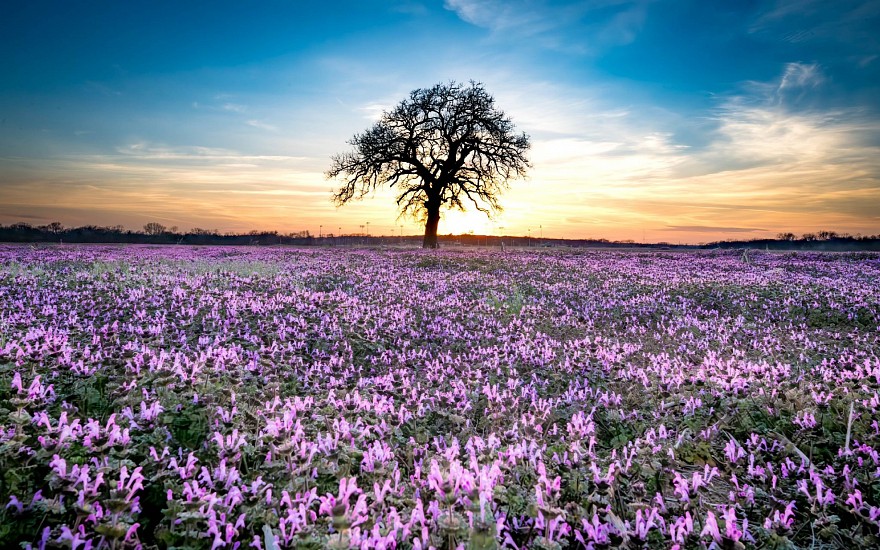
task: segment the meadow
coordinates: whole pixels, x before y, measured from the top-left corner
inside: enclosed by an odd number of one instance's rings
[[[534,548],[867,548],[880,546],[880,258],[875,254],[590,251],[225,248],[0,245],[0,547],[89,548]]]

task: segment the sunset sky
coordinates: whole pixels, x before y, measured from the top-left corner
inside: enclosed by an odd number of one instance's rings
[[[446,215],[439,233],[525,234],[577,238],[591,237],[692,243],[826,229],[854,233],[880,232],[880,1],[707,1],[361,0],[353,2],[29,1],[7,5],[0,27],[0,222],[120,225],[137,229],[150,220],[185,229],[313,231],[353,233],[369,222],[371,234],[422,233],[416,221],[398,219],[390,193],[337,209],[329,200],[334,183],[323,176],[333,154],[348,150],[346,142],[414,89],[452,80],[482,82],[501,108],[532,138],[530,178],[514,182],[502,200],[506,212],[494,221],[477,212]]]

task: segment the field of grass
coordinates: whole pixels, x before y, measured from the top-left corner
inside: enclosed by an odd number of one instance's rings
[[[534,548],[873,548],[880,545],[880,258],[875,254],[666,253],[553,251],[370,250],[72,246],[35,248],[0,245],[0,547],[49,548]]]

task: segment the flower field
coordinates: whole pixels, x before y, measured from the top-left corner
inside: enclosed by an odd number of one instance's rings
[[[70,246],[34,248],[0,245],[0,547],[50,548],[471,548],[873,548],[880,542],[880,256],[711,252],[460,251]]]

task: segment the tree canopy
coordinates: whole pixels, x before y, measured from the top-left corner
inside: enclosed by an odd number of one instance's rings
[[[495,106],[494,98],[478,83],[471,81],[468,86],[452,82],[413,91],[392,110],[384,112],[379,120],[364,133],[357,134],[348,142],[355,149],[332,158],[332,165],[326,174],[328,178],[342,178],[343,184],[333,195],[333,201],[340,206],[368,195],[380,187],[389,186],[397,191],[396,201],[402,215],[413,215],[425,221],[424,248],[436,248],[441,207],[465,210],[468,204],[490,216],[500,211],[499,195],[508,188],[509,180],[524,177],[530,166],[526,154],[530,146],[529,137],[524,133],[517,134],[511,120]]]

